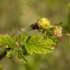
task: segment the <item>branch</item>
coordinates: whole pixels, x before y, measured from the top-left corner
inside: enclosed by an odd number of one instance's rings
[[[39,29],[38,25],[36,24],[38,23],[35,23],[31,25],[24,28],[21,28],[11,36],[15,37],[19,36],[21,33],[25,33],[25,32],[37,29]]]
[[[37,22],[31,25],[24,28],[21,28],[13,34],[12,37],[14,37],[17,38],[21,33],[24,33],[31,30],[35,30],[36,29],[42,32],[42,33],[44,33],[44,31],[48,31],[49,30],[49,31],[53,31],[53,33],[55,36],[60,37],[62,36],[62,27],[59,27],[59,26],[50,25],[50,22],[49,19],[46,18],[42,18],[38,20]],[[0,59],[4,58],[6,55],[8,53],[6,52],[7,50],[11,50],[11,48],[6,48],[3,53],[0,55]],[[48,32],[49,33],[49,32]],[[49,35],[50,35],[50,34]],[[38,38],[38,37],[37,37]],[[23,41],[23,40],[22,41]]]

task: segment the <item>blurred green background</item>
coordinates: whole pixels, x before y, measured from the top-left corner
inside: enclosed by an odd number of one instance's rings
[[[56,24],[62,22],[63,22],[64,25],[67,24],[68,20],[68,9],[67,5],[70,1],[70,0],[0,0],[0,34],[4,34],[7,33],[11,35],[21,27],[25,27],[31,24],[36,22],[39,18],[44,17],[46,17],[50,19],[51,23],[52,24]],[[13,52],[13,56],[12,59],[8,59],[6,56],[4,59],[0,60],[0,67],[2,67],[2,70],[70,70],[70,46],[68,46],[68,37],[65,35],[63,35],[63,38],[62,36],[59,40],[58,38],[59,42],[59,43],[57,47],[55,48],[53,53],[48,54],[44,55],[40,55],[34,54],[26,57],[26,58],[28,62],[27,64],[24,64],[22,60],[18,59],[16,55]],[[28,32],[28,34],[33,35],[39,32],[35,30],[36,31],[32,31]],[[0,48],[0,55],[2,52],[3,48]]]

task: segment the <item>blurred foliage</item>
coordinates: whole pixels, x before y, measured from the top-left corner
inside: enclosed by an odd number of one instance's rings
[[[8,33],[11,35],[19,28],[22,27],[24,27],[31,24],[36,22],[40,17],[46,17],[50,19],[52,24],[56,23],[56,24],[60,22],[63,22],[64,25],[67,24],[68,18],[68,10],[67,5],[70,1],[70,0],[0,0],[0,32],[1,34]],[[2,65],[2,70],[70,70],[70,47],[68,45],[68,40],[67,42],[68,37],[65,35],[63,35],[63,37],[59,39],[59,43],[57,47],[55,48],[54,52],[50,54],[40,55],[34,54],[26,57],[26,58],[28,61],[27,65],[26,63],[25,65],[21,60],[17,59],[17,58],[13,52],[13,56],[12,59],[5,58],[2,60],[0,60],[0,65]],[[39,32],[35,31],[35,32],[33,31],[29,32],[27,32],[31,35],[33,35]],[[0,49],[0,50],[2,54],[3,48]]]

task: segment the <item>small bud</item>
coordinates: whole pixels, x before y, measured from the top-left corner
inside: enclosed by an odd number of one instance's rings
[[[15,44],[16,47],[19,47],[19,43],[17,41]]]
[[[3,36],[8,36],[7,32],[6,34],[3,34]]]
[[[43,28],[44,29],[48,28],[50,25],[50,20],[46,18],[42,18],[38,20],[37,23],[38,26],[41,30]]]
[[[58,37],[61,37],[62,35],[62,27],[56,26],[53,31],[53,34]]]

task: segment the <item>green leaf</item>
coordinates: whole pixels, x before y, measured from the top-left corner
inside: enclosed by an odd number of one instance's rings
[[[8,50],[10,51],[7,50],[7,54],[5,55],[9,58],[13,57],[12,56],[12,50]]]
[[[43,54],[50,53],[52,52],[54,47],[57,45],[57,41],[55,37],[51,36],[47,36],[45,39],[43,36],[39,35],[31,36],[33,37],[28,36],[20,35],[18,41],[22,50],[23,55],[22,53],[23,56],[25,52],[26,53],[29,54],[27,53],[31,54],[35,53],[39,54]],[[26,51],[24,51],[25,48]]]
[[[29,39],[31,37],[27,35],[20,34],[18,40],[18,44],[19,42],[20,46],[24,46]]]
[[[20,34],[18,40],[19,45],[22,49],[23,51],[23,55],[29,55],[29,54],[24,46],[28,41],[31,37],[27,35]]]
[[[9,47],[13,47],[15,45],[16,39],[13,37],[8,36],[10,35],[0,35],[0,44],[3,45],[8,45]]]
[[[33,53],[42,54],[51,53],[53,51],[52,46],[56,46],[56,43],[55,45],[56,41],[54,44],[54,41],[50,38],[46,39],[42,38],[44,37],[40,35],[36,35],[32,37],[31,38],[25,45],[25,47],[28,52],[28,53],[33,54]]]
[[[21,47],[19,47],[16,52],[18,56],[18,58],[23,60],[24,63],[27,63],[27,61],[24,56],[23,53],[23,51]]]
[[[52,45],[53,46],[57,46],[58,42],[56,38],[53,36],[48,36],[47,38],[46,36],[47,42],[50,46]]]

